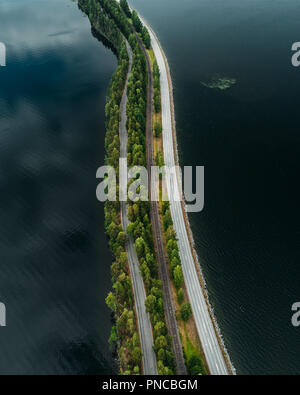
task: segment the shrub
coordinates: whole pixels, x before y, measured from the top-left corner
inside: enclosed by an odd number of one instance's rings
[[[182,306],[180,312],[180,313],[182,320],[186,322],[187,321],[191,318],[192,314],[192,312],[190,304],[187,302],[185,302]]]
[[[177,293],[177,300],[180,305],[183,303],[184,299],[184,292],[182,288],[180,288]]]
[[[162,126],[160,122],[156,122],[155,127],[155,137],[158,137],[156,138],[160,137],[160,136],[162,132]]]

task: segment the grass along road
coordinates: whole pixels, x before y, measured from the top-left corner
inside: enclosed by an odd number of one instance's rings
[[[142,353],[143,369],[145,375],[156,375],[157,373],[156,357],[153,347],[153,337],[149,314],[146,311],[145,303],[146,297],[145,289],[140,269],[139,261],[135,250],[134,241],[131,236],[127,235],[126,249],[128,254],[128,258],[134,294],[137,317]],[[126,82],[120,106],[120,123],[119,127],[120,145],[120,158],[127,158],[127,132],[126,123],[127,117],[126,113],[127,95],[127,87],[132,65],[132,51],[127,41],[126,43],[127,50],[129,57],[129,68]],[[126,233],[127,226],[129,225],[128,214],[128,207],[126,202],[121,202],[121,215],[123,228]],[[124,168],[120,171],[125,172]]]
[[[178,183],[176,178],[172,178],[172,180],[168,194],[170,198],[170,208],[175,230],[178,238],[178,243],[184,278],[194,317],[198,333],[211,375],[227,375],[231,373],[228,368],[230,362],[225,359],[220,341],[216,332],[203,290],[200,283],[193,254],[192,247],[188,236],[182,204],[173,200],[174,191],[178,191]],[[160,71],[161,95],[162,105],[163,144],[165,165],[171,167],[176,165],[174,143],[173,135],[172,112],[173,101],[172,96],[172,88],[170,85],[170,78],[168,65],[164,54],[157,38],[151,28],[142,17],[142,21],[149,31],[151,39],[151,43]]]

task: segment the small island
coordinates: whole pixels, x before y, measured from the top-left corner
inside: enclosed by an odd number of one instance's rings
[[[236,84],[236,79],[232,78],[222,77],[218,76],[214,76],[210,81],[206,82],[201,82],[201,84],[208,88],[213,89],[217,89],[224,90],[228,89],[232,86]]]

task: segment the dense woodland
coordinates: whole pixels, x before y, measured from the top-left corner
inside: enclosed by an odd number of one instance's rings
[[[180,317],[183,322],[187,322],[192,316],[192,310],[189,302],[185,301],[185,294],[183,289],[184,281],[177,239],[176,233],[174,229],[171,215],[169,202],[162,202],[162,212],[164,232],[166,242],[166,246],[173,282],[177,292],[177,301],[180,306]],[[206,373],[201,355],[200,354],[199,350],[184,350],[185,357],[189,373],[195,375]]]
[[[99,1],[93,0],[78,0],[79,7],[87,14],[94,29],[102,35],[112,44],[114,48],[118,53],[124,40],[123,34],[121,33],[119,28],[116,24],[114,20],[104,11]]]
[[[156,60],[155,59],[153,66],[153,76],[154,84],[153,82],[154,88],[154,99],[153,97],[154,105],[154,109],[156,113],[159,113],[161,110],[161,98],[160,79],[160,71]],[[158,133],[157,133],[157,129],[155,134],[160,134]]]
[[[146,141],[145,137],[147,94],[147,67],[144,55],[133,32],[133,27],[143,41],[146,48],[150,48],[150,37],[148,31],[142,24],[136,12],[131,12],[126,0],[121,0],[120,5],[114,0],[79,0],[80,8],[89,16],[92,26],[111,42],[118,56],[119,64],[110,84],[105,111],[106,119],[106,135],[105,139],[106,163],[114,167],[117,175],[120,153],[119,128],[119,108],[128,69],[128,57],[124,37],[128,40],[133,52],[132,71],[129,80],[127,93],[128,167],[136,165],[146,166]],[[109,293],[106,302],[115,315],[116,323],[112,330],[109,342],[118,348],[121,374],[141,374],[141,351],[134,305],[134,300],[125,245],[126,241],[126,234],[122,228],[120,218],[120,206],[118,201],[112,202],[107,201],[105,205],[105,228],[109,238],[109,244],[115,258],[111,268],[113,284],[113,291]],[[129,202],[128,214],[130,222],[127,231],[134,239],[143,278],[147,293],[146,308],[150,314],[154,337],[154,347],[157,358],[159,374],[176,374],[170,338],[165,321],[162,289],[158,274],[158,268],[155,256],[152,229],[150,218],[150,203],[141,201]],[[173,280],[177,291],[178,302],[182,305],[180,315],[183,321],[188,321],[192,313],[189,303],[184,303],[183,278],[176,237],[168,203],[163,203],[163,221],[168,253]],[[161,112],[160,75],[158,66],[155,60],[153,67],[154,85],[154,96],[153,105],[156,113]],[[194,359],[188,362],[190,372],[197,374],[202,372],[202,362]],[[157,124],[154,131],[158,137],[161,133],[161,124]],[[162,165],[164,156],[155,159]]]
[[[109,341],[112,348],[117,347],[119,356],[120,374],[140,374],[142,356],[136,318],[133,293],[129,270],[127,253],[125,248],[126,236],[121,225],[120,216],[120,206],[118,201],[114,202],[108,201],[105,204],[105,229],[109,239],[109,244],[115,259],[111,267],[113,290],[106,298],[106,303],[113,312],[115,317],[115,325],[112,329]],[[92,26],[108,39],[114,47],[118,56],[118,67],[111,81],[107,96],[105,109],[106,127],[105,147],[106,153],[106,164],[114,167],[118,175],[118,168],[120,152],[119,129],[119,108],[126,80],[129,65],[129,61],[124,38],[119,28],[98,2],[94,0],[85,1],[80,0],[79,4],[82,10],[89,16]]]
[[[111,82],[106,105],[106,134],[105,143],[107,164],[113,166],[118,174],[118,164],[120,153],[119,128],[119,108],[128,68],[128,55],[124,44],[124,40],[120,40],[115,28],[119,29],[128,40],[133,52],[132,72],[128,84],[127,120],[128,138],[128,166],[141,165],[146,166],[145,135],[147,95],[147,69],[145,57],[132,30],[131,21],[134,26],[139,26],[138,33],[148,47],[150,47],[150,35],[142,25],[136,13],[131,13],[126,1],[122,1],[122,9],[115,0],[79,0],[79,4],[89,17],[93,26],[109,39],[117,49],[119,61],[119,66]],[[126,235],[121,226],[119,202],[107,202],[105,206],[105,226],[109,239],[109,244],[115,258],[111,268],[113,280],[113,292],[109,293],[106,302],[116,316],[116,323],[111,332],[110,343],[119,345],[120,371],[124,374],[139,374],[141,367],[141,352],[134,310],[134,301],[128,266],[128,260],[125,248]],[[149,202],[138,202],[129,204],[129,219],[131,223],[126,231],[133,236],[147,293],[146,308],[150,313],[154,336],[154,346],[157,357],[159,374],[175,374],[174,358],[171,348],[171,340],[166,327],[164,313],[163,298],[154,251]]]
[[[151,222],[150,219],[150,202],[137,201],[136,203],[130,202],[128,213],[130,222],[127,232],[134,238],[136,251],[139,259],[142,274],[147,293],[146,304],[147,310],[150,314],[154,337],[154,347],[157,358],[159,374],[175,374],[174,356],[172,352],[171,341],[165,322],[162,288],[161,283],[158,277],[158,268],[155,256]],[[128,166],[131,167],[137,165],[146,166],[146,143],[145,138],[146,116],[147,94],[147,71],[146,60],[134,34],[129,36],[129,43],[133,52],[133,64],[128,86],[127,119],[128,141]],[[135,11],[131,12],[133,18]],[[141,27],[140,31],[144,31]]]

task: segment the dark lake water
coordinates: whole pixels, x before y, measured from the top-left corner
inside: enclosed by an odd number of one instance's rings
[[[174,80],[177,129],[181,164],[206,166],[206,205],[203,212],[191,215],[194,237],[213,305],[229,352],[238,373],[300,373],[300,329],[291,327],[291,304],[300,300],[299,151],[299,102],[300,70],[291,66],[291,44],[299,39],[300,4],[298,0],[130,0],[132,4],[148,19],[157,33],[167,54]],[[110,78],[117,65],[114,55],[91,35],[89,23],[71,0],[0,0],[0,40],[7,45],[7,67],[0,70],[0,299],[7,306],[7,328],[0,328],[0,373],[108,373],[117,371],[107,343],[112,318],[103,301],[111,286],[110,271],[111,258],[103,230],[103,207],[95,200],[96,168],[103,164],[104,120],[105,96]],[[212,90],[201,85],[215,73],[238,79],[237,84],[227,91]]]
[[[300,40],[299,22],[300,18],[300,3],[296,0],[150,0],[131,0],[132,4],[145,16],[157,33],[167,54],[174,80],[177,129],[181,165],[204,165],[206,174],[205,195],[206,205],[204,211],[190,216],[197,249],[217,318],[231,357],[238,373],[253,374],[295,374],[300,372],[300,329],[291,326],[291,305],[300,300],[300,212],[299,165],[300,143],[299,112],[300,98],[300,69],[291,66],[291,44]],[[216,73],[237,79],[237,84],[229,90],[222,91],[205,88],[201,83]]]
[[[111,316],[103,301],[111,286],[110,272],[111,258],[103,228],[103,208],[96,200],[96,170],[104,161],[104,115],[105,97],[110,78],[117,65],[114,55],[92,36],[89,22],[78,9],[76,4],[69,0],[0,0],[0,41],[7,45],[7,68],[0,68],[0,301],[7,305],[7,328],[0,328],[0,373],[49,374],[108,373],[117,371],[107,343],[111,325]]]

